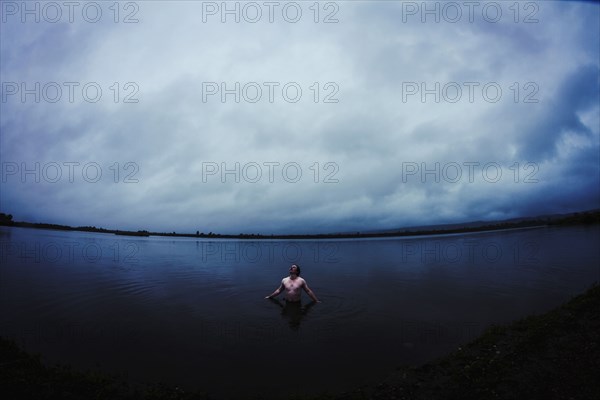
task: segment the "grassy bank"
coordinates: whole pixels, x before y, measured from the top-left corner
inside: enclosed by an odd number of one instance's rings
[[[13,341],[0,337],[0,394],[3,399],[22,400],[125,400],[206,400],[211,398],[200,392],[188,393],[178,388],[160,384],[151,385],[130,383],[120,376],[112,376],[92,371],[76,371],[69,367],[56,365],[48,366],[41,362],[39,354],[32,355],[25,352]]]
[[[505,326],[494,326],[486,330],[479,338],[438,360],[416,368],[400,368],[384,382],[376,387],[357,390],[342,396],[331,396],[332,399],[372,399],[376,400],[399,399],[419,400],[424,399],[546,399],[600,399],[600,292],[600,286],[596,285],[583,294],[556,309],[542,315],[529,317]]]
[[[600,365],[600,286],[596,285],[562,306],[543,315],[529,317],[506,326],[493,326],[476,340],[458,349],[453,353],[431,363],[413,368],[401,367],[376,387],[365,387],[341,394],[323,395],[311,399],[327,400],[448,399],[600,399],[600,382],[597,378]],[[0,338],[0,391],[6,399],[155,399],[186,400],[211,398],[201,393],[191,393],[163,385],[133,385],[120,378],[89,372],[74,371],[67,367],[43,365],[38,356],[25,353],[12,341]]]

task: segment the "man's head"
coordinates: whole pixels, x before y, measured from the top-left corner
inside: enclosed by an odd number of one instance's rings
[[[295,264],[293,264],[292,266],[291,264],[290,271],[289,269],[290,274],[295,274],[296,276],[300,276],[300,269],[299,265]]]

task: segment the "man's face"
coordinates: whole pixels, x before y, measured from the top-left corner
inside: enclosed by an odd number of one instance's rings
[[[296,265],[292,265],[289,270],[290,274],[298,275],[298,267]]]

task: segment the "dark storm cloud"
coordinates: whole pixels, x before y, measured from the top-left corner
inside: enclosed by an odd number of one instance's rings
[[[524,158],[542,160],[554,156],[557,150],[558,141],[567,132],[571,132],[581,134],[592,139],[594,135],[591,128],[582,122],[578,113],[592,110],[598,107],[598,95],[600,91],[599,70],[597,65],[586,65],[580,67],[562,81],[557,93],[551,101],[551,106],[544,109],[544,113],[526,128],[528,133],[523,139],[520,152]]]
[[[2,82],[25,82],[30,89],[35,82],[78,82],[75,101],[40,102],[9,95],[0,106],[1,156],[4,169],[0,208],[17,219],[115,228],[240,233],[351,231],[510,217],[542,213],[575,211],[599,206],[599,164],[598,35],[598,5],[540,1],[535,24],[516,23],[507,8],[501,21],[490,23],[477,14],[474,21],[422,23],[419,16],[405,16],[402,2],[339,2],[338,24],[315,24],[308,8],[300,22],[220,23],[220,15],[202,23],[202,2],[139,2],[138,24],[115,24],[109,17],[97,23],[21,23],[19,18],[2,24],[1,61]],[[228,89],[253,81],[264,90],[261,102],[233,101],[233,95],[203,98],[204,83],[226,83]],[[435,94],[406,96],[406,84],[429,89],[450,84],[463,88],[462,98],[457,103],[435,98]],[[32,182],[33,175],[6,174],[7,165],[51,171],[52,163],[62,165],[63,180]],[[252,183],[241,176],[206,174],[207,165],[234,168],[249,172],[254,164],[262,167],[262,178]],[[282,100],[281,87],[291,81],[303,89],[302,99],[295,104]],[[82,101],[80,88],[91,81],[104,90],[99,102]],[[482,86],[493,83],[502,89],[502,98],[492,102],[482,98]],[[282,175],[282,167],[290,162],[300,164],[303,176],[295,182]],[[100,180],[82,178],[82,168],[90,162],[102,167]],[[123,103],[127,83],[136,84],[135,103]],[[278,82],[275,101],[268,102],[264,82]],[[67,181],[65,163],[78,163],[73,182]],[[477,82],[474,101],[469,101],[465,82]],[[278,166],[271,182],[266,164]],[[322,102],[336,88],[335,103]],[[315,81],[320,91],[317,103],[313,99]],[[119,90],[118,102],[113,101],[115,81]],[[524,103],[525,95],[532,95],[536,102]],[[494,179],[494,168],[500,168],[501,177]],[[455,179],[456,165],[461,175]]]

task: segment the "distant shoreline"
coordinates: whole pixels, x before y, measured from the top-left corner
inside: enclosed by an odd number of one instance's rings
[[[103,233],[127,236],[146,237],[153,236],[222,239],[237,239],[252,240],[275,239],[342,239],[365,238],[383,238],[455,234],[468,233],[501,231],[525,228],[535,228],[549,226],[576,225],[583,224],[588,225],[600,223],[600,211],[595,210],[562,215],[556,215],[540,217],[526,218],[515,220],[491,222],[488,224],[482,223],[478,226],[467,226],[474,223],[464,223],[462,227],[445,228],[404,228],[382,232],[360,233],[296,234],[263,235],[259,234],[242,234],[236,235],[212,233],[182,233],[152,232],[145,230],[132,231],[112,229],[97,228],[93,226],[73,227],[65,225],[42,223],[35,223],[20,221],[12,221],[12,216],[0,212],[0,226],[6,226],[41,229]]]

